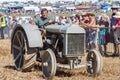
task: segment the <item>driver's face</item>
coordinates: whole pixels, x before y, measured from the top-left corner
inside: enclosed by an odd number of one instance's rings
[[[48,14],[48,12],[47,11],[43,11],[41,15],[42,15],[43,18],[47,18]]]

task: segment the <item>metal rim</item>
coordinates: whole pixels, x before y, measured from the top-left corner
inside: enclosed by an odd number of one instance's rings
[[[47,49],[45,53],[43,54],[42,59],[42,68],[43,74],[45,78],[51,78],[55,75],[56,71],[56,58],[53,51],[51,49]]]
[[[89,52],[87,56],[87,62],[90,64],[92,64],[87,66],[87,71],[89,74],[90,75],[99,75],[101,73],[102,69],[102,63],[103,65],[102,61],[102,57],[98,51],[94,50],[93,50]]]
[[[25,48],[26,45],[24,44],[25,42],[24,36],[21,30],[20,30],[16,31],[16,32],[13,38],[12,45],[13,56],[14,60],[15,66],[18,70],[21,70],[24,64],[24,60]]]

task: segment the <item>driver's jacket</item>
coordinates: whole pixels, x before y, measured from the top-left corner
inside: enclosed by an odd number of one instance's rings
[[[52,19],[48,16],[45,20],[43,17],[41,17],[35,20],[36,26],[37,24],[39,28],[40,28],[49,24],[48,21]]]

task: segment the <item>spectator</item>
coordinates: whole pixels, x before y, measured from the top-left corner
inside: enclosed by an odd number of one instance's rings
[[[77,14],[73,16],[72,19],[72,23],[79,25],[80,20],[80,16]]]
[[[89,24],[89,18],[87,14],[88,13],[82,13],[81,17],[82,15],[82,19],[79,24],[81,27],[85,28],[86,32],[86,50],[89,50],[89,29],[86,27],[88,27],[87,24]]]
[[[80,21],[80,17],[77,13],[75,16],[76,21],[75,24],[79,25]]]
[[[89,18],[87,14],[88,13],[82,13],[81,17],[82,15],[82,18],[79,23],[80,26],[85,28],[86,30],[88,29],[84,27],[89,27],[87,26],[89,23]]]
[[[120,55],[120,12],[117,12],[115,16],[112,17],[115,17],[117,19],[116,24],[117,25],[113,26],[114,31],[115,43],[117,44],[118,50],[118,55]]]
[[[13,29],[18,22],[15,16],[14,15],[11,19],[10,17],[10,24],[9,27],[10,25],[9,29],[10,37],[11,39],[11,36]]]
[[[9,17],[10,16],[6,15],[5,16],[6,27],[4,29],[4,34],[7,34],[8,36],[9,39],[10,37],[9,29],[10,31],[9,27],[10,23],[9,25]]]
[[[18,22],[15,16],[12,17],[11,26],[11,28],[12,30],[17,23]]]
[[[71,23],[71,19],[70,18],[66,16],[65,19],[66,19],[66,23]]]
[[[82,20],[80,21],[80,25],[85,26],[87,25],[84,25],[89,23],[89,18],[87,14],[88,13],[82,13],[81,17],[82,15]]]
[[[74,15],[73,13],[71,17],[72,23],[75,23],[76,19],[75,21],[75,13]]]
[[[34,16],[34,18],[33,18],[36,23],[36,20],[40,18],[40,14],[38,13],[37,12]]]
[[[95,18],[95,15],[92,13],[87,13],[87,14],[89,18],[89,24],[85,25],[88,27],[89,27],[89,32],[88,37],[89,35],[88,39],[89,43],[89,49],[93,49],[96,48],[96,41],[97,29],[97,25],[98,27],[97,22]]]
[[[103,55],[107,56],[106,52],[106,48],[107,42],[109,40],[105,40],[108,39],[106,35],[108,35],[108,29],[109,25],[108,16],[106,14],[102,14],[101,17],[99,24],[100,25],[99,36],[99,50],[101,54],[102,55]],[[104,49],[102,49],[102,44],[103,46]],[[103,52],[103,50],[104,50],[104,51]]]
[[[62,25],[60,24],[66,24],[66,20],[62,17],[64,16],[59,16],[58,24]]]
[[[6,26],[6,22],[4,14],[1,12],[0,13],[0,29],[1,39],[4,39],[4,35],[3,31]]]
[[[23,22],[22,18],[20,17],[19,16],[18,23],[18,24],[22,24]]]
[[[55,22],[59,22],[59,16],[55,16],[54,20],[55,18]]]
[[[117,52],[117,48],[115,43],[114,32],[113,26],[117,25],[116,24],[116,20],[117,21],[115,17],[112,16],[115,16],[118,11],[118,6],[114,5],[113,5],[111,9],[112,9],[111,24],[110,27],[111,25],[110,34],[111,38],[110,36],[111,39],[110,39],[113,44],[114,42],[114,52],[113,56],[118,56]]]

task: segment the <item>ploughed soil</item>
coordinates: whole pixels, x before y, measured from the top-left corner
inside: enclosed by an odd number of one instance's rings
[[[86,68],[82,68],[75,70],[62,69],[58,68],[57,69],[56,75],[54,76],[53,80],[120,80],[120,58],[118,57],[103,57],[103,69],[100,75],[99,76],[95,76],[93,77],[88,75],[86,71]],[[10,40],[6,39],[4,40],[0,40],[0,80],[46,80],[43,77],[42,73],[41,68],[37,66],[38,67],[34,67],[36,68],[31,70],[33,71],[27,72],[22,72],[15,69],[13,61],[13,58],[10,51],[10,44],[11,46]],[[85,56],[82,57],[85,58]]]

